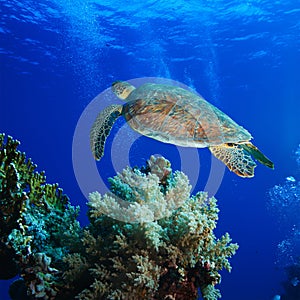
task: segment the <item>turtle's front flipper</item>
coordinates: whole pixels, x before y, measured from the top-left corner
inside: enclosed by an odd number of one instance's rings
[[[261,163],[266,166],[270,168],[274,169],[274,163],[267,158],[259,149],[250,142],[246,143],[240,144],[243,148],[245,150],[256,159]]]
[[[107,138],[116,119],[121,115],[122,109],[122,105],[113,105],[109,106],[99,113],[91,129],[90,134],[90,144],[92,152],[96,160],[100,160],[104,153],[104,149],[106,138]]]
[[[236,174],[241,177],[254,177],[254,169],[256,165],[249,154],[242,148],[240,144],[220,144],[222,145],[208,147],[214,156],[220,160],[227,166],[229,170],[234,172]]]

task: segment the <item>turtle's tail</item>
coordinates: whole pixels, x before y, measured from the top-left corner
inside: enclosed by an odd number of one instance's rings
[[[250,142],[246,143],[241,143],[240,146],[247,152],[251,155],[258,161],[264,165],[272,169],[274,169],[274,163],[270,160],[255,146]]]

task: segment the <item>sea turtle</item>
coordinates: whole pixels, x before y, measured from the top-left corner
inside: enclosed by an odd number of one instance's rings
[[[182,88],[175,86],[161,84],[149,83],[144,84],[137,88],[127,82],[117,81],[112,84],[112,91],[121,99],[126,100],[125,105],[110,105],[99,113],[92,127],[90,134],[90,143],[93,154],[96,160],[100,160],[104,153],[105,142],[116,119],[122,115],[133,129],[144,135],[163,142],[181,146],[202,148],[208,147],[212,154],[223,162],[228,168],[239,176],[244,177],[253,177],[256,164],[252,159],[251,155],[261,163],[270,168],[274,168],[273,163],[250,142],[252,136],[247,130],[240,126],[228,116],[200,96]]]

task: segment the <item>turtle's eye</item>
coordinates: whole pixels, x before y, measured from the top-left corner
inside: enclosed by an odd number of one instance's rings
[[[227,143],[228,148],[229,147],[233,147],[235,145],[232,143]]]

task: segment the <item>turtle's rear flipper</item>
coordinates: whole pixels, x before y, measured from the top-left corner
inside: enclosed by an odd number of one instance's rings
[[[104,153],[105,142],[110,132],[113,125],[117,118],[121,115],[122,109],[122,105],[112,105],[107,107],[102,111],[98,115],[91,129],[90,134],[90,146],[93,154],[96,160],[100,160]]]
[[[254,169],[256,165],[249,154],[242,148],[240,144],[220,144],[222,145],[208,147],[214,156],[220,160],[227,166],[229,170],[234,172],[236,174],[241,177],[254,177]]]
[[[257,160],[264,165],[270,168],[274,169],[274,163],[267,158],[257,147],[252,144],[253,143],[247,142],[249,143],[240,144],[243,149],[249,153],[251,155]]]

